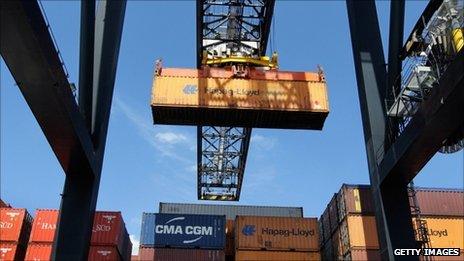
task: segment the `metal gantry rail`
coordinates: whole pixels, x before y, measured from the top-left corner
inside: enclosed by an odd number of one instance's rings
[[[212,66],[225,66],[234,64],[215,63],[223,58],[238,57],[258,58],[265,55],[268,41],[275,0],[198,0],[197,5],[197,67],[201,68],[208,63]],[[198,149],[197,153],[198,169],[198,199],[209,200],[239,200],[246,161],[251,135],[251,128],[227,127],[199,126],[197,135]]]

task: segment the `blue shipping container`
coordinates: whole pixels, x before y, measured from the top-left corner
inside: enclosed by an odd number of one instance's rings
[[[226,219],[225,215],[221,216],[215,215],[166,214],[155,214],[154,241],[154,245],[157,247],[193,248],[212,249],[224,249],[225,245],[225,227]]]
[[[154,240],[155,234],[154,236],[155,226],[155,213],[143,213],[142,218],[141,230],[140,239],[140,245],[144,247],[154,247]]]

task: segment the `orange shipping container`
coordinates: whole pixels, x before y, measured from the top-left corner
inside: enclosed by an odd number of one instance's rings
[[[0,261],[1,261],[24,260],[25,250],[25,246],[21,246],[11,242],[0,242]]]
[[[117,249],[116,246],[95,246],[91,245],[89,249],[89,252],[88,261],[116,261],[121,260]]]
[[[25,260],[44,261],[52,260],[51,259],[52,247],[52,243],[30,243],[27,248],[27,250]]]
[[[247,251],[241,250],[236,252],[235,259],[237,261],[256,261],[260,260],[265,261],[283,261],[281,260],[290,261],[321,260],[320,252],[300,252],[278,251]]]
[[[428,233],[431,247],[434,248],[459,248],[464,252],[464,217],[459,218],[451,217],[423,217],[427,224]]]
[[[32,222],[32,218],[29,214],[26,209],[6,208],[0,208],[0,241],[6,241],[15,242],[22,246],[26,246],[31,230]]]
[[[340,227],[340,237],[342,249],[342,253],[345,254],[353,248],[373,249],[371,250],[379,249],[379,244],[376,226],[376,221],[374,216],[370,216],[354,215],[353,214],[346,216]]]
[[[291,72],[271,72],[252,73],[249,78],[233,78],[228,69],[214,69],[224,72],[207,73],[203,70],[163,68],[160,74],[155,77],[153,84],[151,105],[155,124],[206,125],[249,127],[276,128],[314,129],[321,130],[329,110],[326,82],[321,74],[315,73]]]
[[[271,250],[286,250],[309,251],[319,251],[318,232],[317,218],[297,218],[275,217],[238,216],[235,223],[235,248],[241,250],[260,250],[264,249]]]
[[[58,217],[59,213],[58,210],[44,209],[37,209],[36,214],[32,228],[31,234],[29,242],[42,243],[53,243],[57,224]]]

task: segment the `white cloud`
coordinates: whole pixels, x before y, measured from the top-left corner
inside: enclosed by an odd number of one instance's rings
[[[162,132],[156,134],[155,137],[158,141],[163,143],[174,144],[178,143],[185,142],[187,141],[187,137],[185,135],[172,132]]]
[[[131,234],[129,236],[132,243],[132,255],[138,255],[140,242],[136,237],[135,235]]]
[[[252,146],[256,146],[260,149],[263,150],[269,150],[273,149],[277,142],[277,140],[276,138],[263,136],[263,135],[256,134],[251,137],[251,142]]]

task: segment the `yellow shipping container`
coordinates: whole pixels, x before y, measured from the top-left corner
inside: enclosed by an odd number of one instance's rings
[[[341,244],[343,249],[342,253],[345,254],[352,248],[375,249],[379,249],[379,244],[377,231],[376,226],[376,221],[374,216],[370,216],[356,215],[351,214],[346,216],[345,220],[344,220],[339,228],[340,230],[340,236]]]
[[[464,218],[438,217],[422,217],[426,220],[430,244],[432,248],[459,248],[464,252]]]
[[[317,261],[321,260],[320,252],[300,252],[278,251],[237,251],[235,257],[235,261],[255,261],[259,260],[266,261],[307,261],[305,260],[312,261]]]
[[[292,80],[292,72],[286,73],[287,78],[279,78],[277,72],[275,80],[271,75],[253,78],[213,77],[203,76],[200,71],[167,68],[160,74],[156,76],[153,82],[151,105],[155,124],[210,125],[247,127],[282,128],[311,129],[321,129],[329,110],[326,80],[316,80],[316,77],[302,77],[295,73],[295,80]]]
[[[289,250],[300,251],[319,251],[319,239],[317,222],[317,218],[298,218],[276,217],[239,216],[237,216],[235,226],[235,248],[239,250],[260,250],[264,249],[268,250],[285,251]]]

